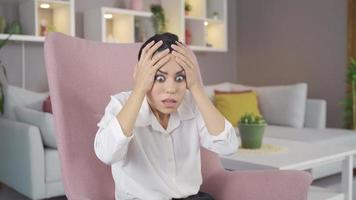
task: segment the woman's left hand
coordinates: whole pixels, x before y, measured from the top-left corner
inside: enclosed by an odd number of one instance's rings
[[[184,69],[186,76],[186,81],[188,89],[193,89],[191,88],[198,86],[200,88],[201,84],[198,72],[198,64],[194,58],[193,52],[185,46],[179,42],[175,42],[177,43],[172,45],[171,47],[175,50],[171,52],[175,57],[176,62]]]

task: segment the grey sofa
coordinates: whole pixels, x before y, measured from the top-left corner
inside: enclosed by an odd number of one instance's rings
[[[300,109],[305,109],[302,127],[295,127],[269,123],[265,131],[265,136],[269,137],[302,141],[312,143],[324,143],[332,146],[337,145],[342,145],[351,146],[356,148],[356,131],[343,129],[331,128],[326,128],[326,101],[319,99],[307,99],[306,94],[306,84],[301,88],[296,85],[287,86],[299,90],[301,89],[305,94],[301,96],[305,99],[305,106]],[[228,82],[218,84],[205,86],[205,90],[213,101],[214,90],[226,91],[247,90],[255,90],[260,97],[259,101],[265,101],[270,100],[266,91],[269,90],[271,95],[274,95],[281,91],[287,89],[280,86],[258,87],[245,86]],[[315,179],[321,178],[341,172],[341,161],[338,161],[309,170],[314,178]],[[273,103],[284,104],[281,102],[275,102],[284,99],[273,98],[274,102],[267,104],[264,102],[260,102],[263,106],[274,107]],[[356,167],[356,159],[354,159],[354,167]],[[266,112],[271,112],[271,111],[265,108]],[[269,113],[261,113],[265,115]],[[238,132],[237,127],[236,130]]]
[[[9,103],[13,110],[15,106],[31,107],[41,113],[41,105],[49,93],[38,93],[25,90],[21,88],[11,86],[6,89],[8,96],[5,100],[5,110],[7,111],[5,116],[0,117],[0,182],[12,188],[31,199],[42,199],[64,195],[64,189],[61,178],[60,163],[57,149],[49,147],[44,144],[43,136],[39,128],[31,124],[20,122],[13,119],[9,113]]]

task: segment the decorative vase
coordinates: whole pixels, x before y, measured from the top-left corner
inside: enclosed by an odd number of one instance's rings
[[[131,0],[130,3],[130,8],[134,10],[143,10],[143,1],[141,0]]]
[[[241,140],[241,144],[242,148],[251,149],[257,149],[261,148],[262,144],[263,137],[266,124],[245,124],[239,123],[238,126],[239,131]]]
[[[185,42],[188,46],[189,45],[191,44],[191,40],[192,36],[191,35],[191,31],[188,29],[186,29],[185,32]]]

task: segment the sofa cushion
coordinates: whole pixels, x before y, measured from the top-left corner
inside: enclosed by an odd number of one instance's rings
[[[60,163],[58,151],[55,149],[46,148],[45,151],[45,170],[46,178],[45,176],[46,182],[49,182],[60,181],[61,179]]]
[[[16,118],[18,121],[33,125],[34,126],[38,127],[41,133],[42,138],[43,142],[46,147],[57,148],[56,138],[55,137],[53,115],[49,113],[42,112],[29,108],[16,106],[15,109]]]
[[[50,97],[49,95],[43,103],[43,112],[53,113],[52,108],[52,106]]]
[[[47,98],[48,94],[48,92],[44,93],[40,93],[28,90],[18,87],[10,85],[8,85],[7,88],[5,95],[5,108],[4,117],[12,120],[16,120],[15,111],[16,110],[14,110],[16,106],[27,107],[40,111],[42,110],[42,105],[43,101]]]
[[[259,116],[261,115],[258,107],[258,103],[256,93],[250,90],[251,91],[233,92],[225,92],[215,91],[215,93],[214,102],[216,107],[225,117],[233,126],[237,126],[237,124],[241,117],[242,116],[246,113],[252,113]]]
[[[262,115],[264,116],[268,124],[287,126],[298,128],[302,128],[304,126],[305,112],[306,103],[307,95],[307,83],[299,83],[294,85],[274,86],[257,87],[234,84],[231,87],[232,90],[244,90],[251,89],[257,92],[260,107]]]

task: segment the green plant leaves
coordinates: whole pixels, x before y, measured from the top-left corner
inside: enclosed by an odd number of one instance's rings
[[[164,10],[161,5],[157,4],[152,4],[150,7],[151,11],[153,14],[151,19],[153,24],[153,27],[155,31],[155,33],[163,33],[165,30],[166,25],[165,22],[165,17]]]
[[[252,113],[246,113],[240,118],[239,123],[246,124],[258,124],[262,125],[267,123],[266,122],[265,119],[261,116],[256,115]]]
[[[347,128],[351,129],[355,129],[356,128],[356,124],[354,124],[355,119],[354,118],[356,115],[353,110],[353,106],[356,106],[356,61],[354,58],[350,58],[350,62],[348,67],[346,71],[346,82],[348,86],[346,93],[346,98],[340,102],[343,108],[344,127]]]

